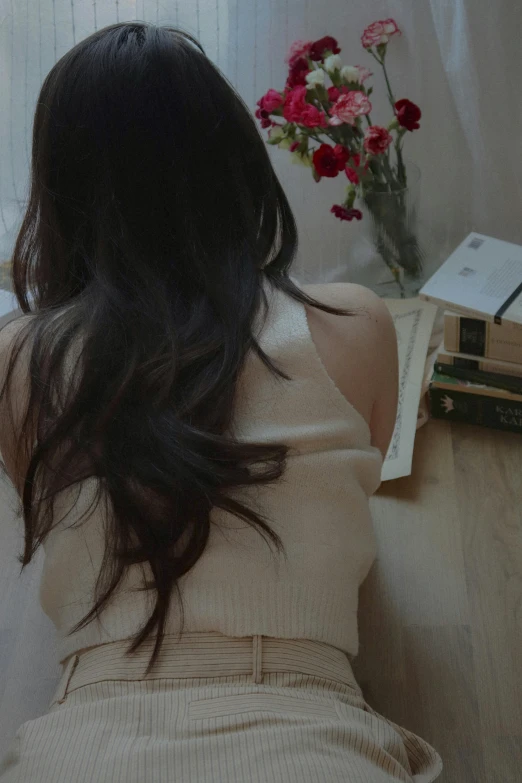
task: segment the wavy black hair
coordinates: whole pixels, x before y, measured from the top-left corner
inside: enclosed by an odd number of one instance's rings
[[[270,371],[286,378],[257,344],[253,323],[266,306],[264,280],[298,301],[341,316],[349,313],[319,303],[297,288],[288,275],[297,245],[295,220],[250,112],[195,39],[180,30],[135,21],[107,26],[79,43],[59,60],[44,81],[35,112],[29,201],[12,257],[13,287],[21,310],[30,316],[14,342],[2,395],[9,393],[14,366],[25,343],[29,346],[27,407],[17,434],[16,458],[25,531],[22,570],[54,526],[53,505],[57,493],[90,477],[98,478],[97,503],[104,497],[111,512],[103,564],[96,586],[95,606],[69,633],[81,629],[98,616],[129,566],[148,563],[150,576],[141,589],[157,591],[154,611],[131,643],[129,655],[156,631],[156,640],[146,673],[151,671],[160,651],[171,597],[178,580],[196,564],[208,541],[212,508],[221,509],[247,522],[284,552],[283,543],[264,518],[235,497],[234,488],[278,480],[284,470],[287,448],[283,443],[261,444],[242,442],[232,437],[235,385],[248,352],[255,351]],[[67,362],[73,345],[79,345],[72,373],[66,374]]]

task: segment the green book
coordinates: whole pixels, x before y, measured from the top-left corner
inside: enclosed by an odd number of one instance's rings
[[[438,374],[444,375],[471,382],[480,385],[503,389],[518,394],[522,394],[522,379],[514,376],[485,372],[477,369],[464,367],[454,364],[447,364],[440,362],[435,362],[435,369]]]
[[[475,424],[496,429],[522,433],[522,393],[518,394],[502,389],[490,387],[438,373],[435,371],[430,382],[429,395],[431,414],[433,418]]]

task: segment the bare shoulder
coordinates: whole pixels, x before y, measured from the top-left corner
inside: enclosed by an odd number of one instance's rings
[[[322,303],[338,308],[349,310],[356,317],[348,318],[328,314],[315,308],[307,308],[309,319],[313,321],[320,321],[339,335],[340,339],[346,338],[353,339],[359,342],[367,339],[371,341],[376,339],[395,340],[395,331],[391,315],[383,300],[370,290],[362,286],[348,283],[332,283],[330,284],[316,284],[303,286],[303,290],[313,298]]]
[[[344,283],[303,285],[303,291],[320,303],[349,311],[349,316],[330,314],[311,306],[306,307],[309,328],[318,353],[327,371],[346,398],[361,414],[369,424],[373,442],[385,455],[393,429],[397,404],[398,370],[397,339],[392,317],[384,301],[371,291],[361,286]]]

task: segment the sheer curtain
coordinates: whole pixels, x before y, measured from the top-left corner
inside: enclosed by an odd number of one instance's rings
[[[344,63],[369,65],[375,73],[374,118],[388,120],[381,73],[360,45],[360,33],[373,20],[394,16],[404,34],[389,49],[389,70],[397,97],[408,97],[423,107],[421,130],[408,137],[407,155],[422,171],[422,217],[434,263],[471,229],[522,243],[522,156],[519,151],[522,126],[522,107],[517,90],[522,64],[519,34],[522,27],[522,7],[511,0],[370,0],[354,3],[347,0],[81,0],[0,0],[0,260],[9,259],[27,194],[32,115],[41,82],[56,60],[78,41],[96,29],[119,20],[142,19],[152,22],[180,25],[200,39],[211,59],[223,70],[250,108],[269,87],[282,88],[285,78],[284,57],[290,43],[297,38],[314,39],[330,33],[339,39]],[[19,725],[46,710],[59,673],[54,656],[54,632],[37,603],[42,551],[21,576],[16,555],[21,552],[22,526],[10,509],[15,506],[11,487],[4,487],[0,520],[0,756]],[[315,183],[308,170],[292,165],[286,152],[269,148],[274,164],[288,195],[298,222],[301,241],[296,276],[309,280],[349,279],[345,262],[359,227],[334,220],[328,209],[342,194],[341,180]]]

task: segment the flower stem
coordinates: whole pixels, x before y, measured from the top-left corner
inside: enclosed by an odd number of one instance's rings
[[[383,71],[388,91],[389,98],[392,109],[395,111],[395,100],[393,94],[388,76],[387,71],[384,60],[380,61]]]

